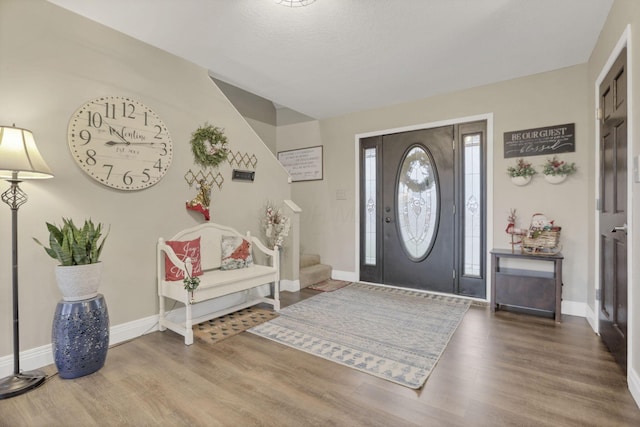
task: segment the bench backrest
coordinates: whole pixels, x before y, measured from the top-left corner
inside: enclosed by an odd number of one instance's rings
[[[183,230],[168,240],[186,241],[201,237],[201,264],[203,270],[207,270],[219,268],[221,264],[221,240],[222,236],[238,236],[248,238],[232,228],[213,223],[206,223],[184,230]]]

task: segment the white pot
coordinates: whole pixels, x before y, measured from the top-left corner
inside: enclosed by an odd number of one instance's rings
[[[567,177],[567,175],[545,175],[545,180],[550,183],[553,184],[558,184],[564,181]]]
[[[523,186],[528,184],[531,180],[531,176],[514,176],[516,177],[511,177],[511,181],[516,185],[519,186]]]
[[[101,281],[102,269],[102,262],[92,264],[69,266],[56,266],[56,275],[57,283],[65,301],[78,301],[92,298],[96,296]]]

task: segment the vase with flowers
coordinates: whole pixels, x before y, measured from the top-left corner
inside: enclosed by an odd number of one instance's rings
[[[523,186],[527,184],[531,181],[532,176],[536,174],[537,172],[531,163],[526,162],[524,159],[521,158],[517,160],[517,165],[508,167],[507,171],[511,179],[514,184],[519,186]]]
[[[276,207],[272,202],[267,202],[265,209],[265,215],[262,221],[262,230],[266,240],[267,246],[272,249],[277,247],[282,249],[284,242],[284,238],[288,235],[290,227],[290,218],[284,215],[281,208]]]
[[[547,160],[543,167],[543,173],[546,179],[549,183],[556,184],[563,182],[568,176],[576,172],[577,168],[574,163],[568,163],[564,161],[559,160],[556,155],[551,158]]]

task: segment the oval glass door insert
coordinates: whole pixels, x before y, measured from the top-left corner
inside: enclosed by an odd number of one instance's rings
[[[439,203],[439,190],[435,167],[429,152],[421,146],[413,146],[406,154],[401,164],[397,187],[397,224],[403,247],[408,257],[414,261],[421,261],[427,256],[431,249],[435,239],[438,220]]]

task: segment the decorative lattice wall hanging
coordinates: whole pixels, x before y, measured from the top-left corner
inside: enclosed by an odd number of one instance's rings
[[[194,183],[198,183],[203,180],[211,187],[212,187],[215,183],[220,190],[224,182],[224,178],[220,172],[216,172],[215,175],[211,170],[205,173],[201,170],[194,174],[190,168],[184,176],[184,177],[190,188],[192,187]]]
[[[227,159],[231,166],[234,166],[234,164],[239,167],[243,166],[246,168],[250,168],[255,169],[257,165],[258,160],[255,154],[243,153],[239,151],[235,152],[231,151],[228,154]]]

